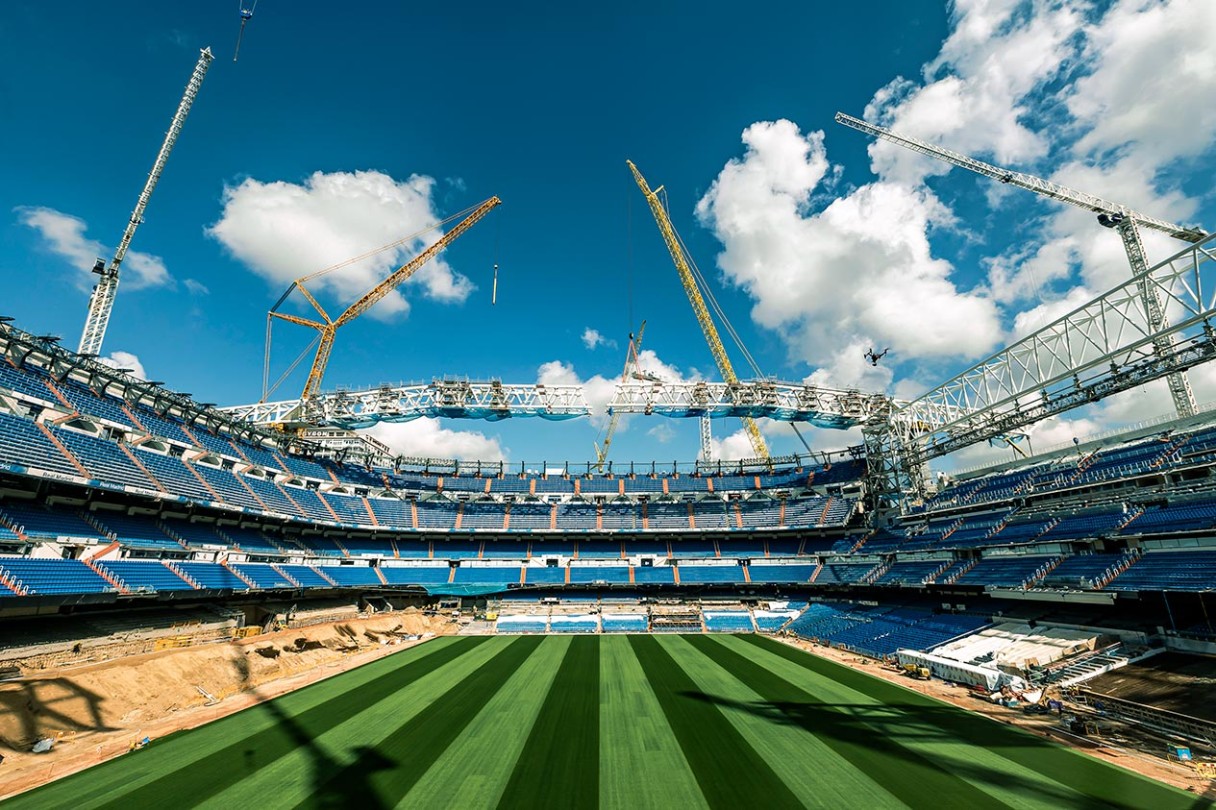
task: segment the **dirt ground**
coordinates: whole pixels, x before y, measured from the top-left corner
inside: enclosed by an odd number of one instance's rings
[[[1091,691],[1210,721],[1216,721],[1216,707],[1210,699],[1216,686],[1216,657],[1165,653],[1153,657],[1143,664],[1132,664],[1099,676],[1085,683],[1085,687]]]
[[[1114,745],[1104,740],[1094,740],[1101,745],[1091,748],[1073,744],[1067,739],[1047,732],[1059,728],[1055,715],[1029,715],[972,697],[969,689],[936,679],[925,681],[909,678],[894,668],[851,652],[814,644],[790,637],[778,637],[779,640],[805,651],[939,699],[1002,723],[1014,725],[1034,733],[1042,734],[1087,754],[1199,795],[1216,796],[1216,782],[1199,776],[1192,768],[1130,748]]]
[[[178,730],[192,728],[422,642],[403,640],[392,634],[451,634],[458,628],[445,616],[428,616],[414,608],[370,618],[345,620],[257,635],[249,638],[153,652],[89,665],[42,672],[0,685],[0,800],[127,752],[131,743],[146,736],[155,739]],[[45,754],[28,753],[33,742],[42,736],[58,739],[55,749]]]

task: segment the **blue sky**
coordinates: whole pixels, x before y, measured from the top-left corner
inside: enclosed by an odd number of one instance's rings
[[[401,237],[496,193],[505,202],[399,297],[340,333],[326,379],[327,388],[454,375],[476,379],[588,381],[590,391],[619,374],[627,332],[646,318],[648,363],[667,376],[717,375],[650,215],[623,162],[632,157],[651,183],[668,187],[673,219],[766,375],[914,394],[964,369],[1014,336],[1117,283],[1125,271],[1117,239],[1082,212],[1066,211],[883,147],[831,121],[840,109],[995,162],[1059,180],[1169,219],[1207,224],[1216,219],[1203,177],[1211,177],[1216,113],[1197,101],[1216,93],[1216,58],[1205,36],[1216,9],[1208,2],[1014,2],[792,4],[746,15],[734,4],[617,3],[591,10],[569,4],[468,4],[430,7],[261,0],[234,64],[237,2],[130,5],[87,3],[5,4],[0,10],[0,105],[10,113],[0,177],[0,311],[31,332],[60,334],[74,348],[84,319],[94,239],[110,257],[201,47],[211,45],[216,58],[132,247],[151,258],[128,262],[104,350],[133,354],[150,377],[222,405],[260,397],[265,314],[293,278]],[[412,423],[381,435],[404,452],[531,461],[589,458],[597,423],[540,424]],[[693,459],[698,445],[695,423],[633,419],[618,436],[616,459]],[[1041,428],[1041,444],[1167,411],[1165,392],[1151,389]],[[363,266],[324,291],[333,312],[388,271],[387,266]],[[277,327],[274,377],[311,337]],[[747,454],[736,424],[716,425],[724,455]],[[816,447],[839,448],[858,441],[852,434],[811,430]],[[800,447],[786,426],[764,428],[778,453]],[[861,362],[866,347],[880,344],[892,353],[878,370]],[[1175,246],[1149,237],[1149,254],[1163,259]],[[491,268],[501,265],[498,304],[490,305]],[[297,374],[277,394],[294,397],[304,382]],[[1205,378],[1194,381],[1201,400],[1216,398]],[[588,328],[607,339],[589,348]]]

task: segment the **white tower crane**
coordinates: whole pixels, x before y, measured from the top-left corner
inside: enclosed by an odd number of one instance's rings
[[[93,269],[100,277],[90,296],[88,313],[78,350],[82,354],[96,355],[100,354],[114,302],[119,279],[119,271],[137,227],[142,223],[144,211],[177,139],[213,58],[210,48],[204,48],[201,53],[157,156],[115,253],[108,266],[99,257]]]
[[[1030,175],[1001,168],[838,112],[834,118],[837,122],[865,133],[950,164],[1029,191],[1097,213],[1099,224],[1119,231],[1130,264],[1133,277],[1138,278],[1137,286],[1144,303],[1148,329],[1155,334],[1163,333],[1169,325],[1155,288],[1139,276],[1149,269],[1138,227],[1147,227],[1191,243],[1197,243],[1207,236],[1197,229],[1183,227],[1138,213],[1125,206]],[[1193,415],[1196,409],[1194,397],[1184,372],[1176,371],[1166,378],[1176,411],[1181,416]],[[1170,338],[1162,336],[1155,342],[1156,350],[1164,357],[1172,356]]]

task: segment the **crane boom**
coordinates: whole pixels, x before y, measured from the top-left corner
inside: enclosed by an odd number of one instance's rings
[[[1071,204],[1099,214],[1098,223],[1118,231],[1145,307],[1145,316],[1152,333],[1159,335],[1154,344],[1162,357],[1172,357],[1174,353],[1171,338],[1160,335],[1168,329],[1169,324],[1156,291],[1142,276],[1149,268],[1138,227],[1147,227],[1191,243],[1197,243],[1207,237],[1202,231],[1186,228],[1138,213],[1125,206],[1027,174],[1003,169],[909,136],[901,135],[890,130],[838,112],[834,118],[837,122],[878,138],[884,139],[919,153],[1055,200]],[[1184,373],[1180,371],[1167,375],[1166,379],[1176,411],[1182,418],[1194,415],[1196,408],[1194,394]]]
[[[96,355],[100,353],[115,299],[119,278],[119,271],[137,227],[143,222],[143,215],[151,195],[175,144],[213,58],[210,48],[205,48],[201,52],[156,158],[114,255],[107,267],[100,258],[93,269],[100,277],[90,296],[88,312],[77,353]]]
[[[652,191],[633,161],[626,161],[634,178],[649,204],[679,275],[680,279],[724,382],[728,384],[738,383],[738,379],[689,265],[689,261],[665,209],[658,197],[661,187]],[[745,416],[743,423],[753,450],[759,458],[769,459],[767,446],[754,419]]]
[[[640,325],[636,335],[631,334],[621,378],[622,383],[627,383],[638,368],[638,358],[647,321],[643,320]],[[610,415],[605,431],[602,445],[596,444],[595,449],[597,459],[596,470],[602,472],[620,417],[619,412],[614,410]]]
[[[323,321],[312,321],[285,315],[272,310],[270,315],[288,321],[312,327],[320,333],[319,343],[301,399],[304,404],[319,392],[329,358],[331,354],[337,329],[363,314],[409,278],[419,269],[502,202],[495,196],[474,207],[467,216],[432,244],[408,262],[400,267],[353,303],[335,319],[331,320],[314,296],[303,286],[302,281],[316,274],[311,274],[293,283],[293,288],[299,289],[321,317]]]
[[[839,112],[835,116],[836,122],[878,138],[892,142],[911,150],[1008,184],[1032,191],[1048,198],[1067,203],[1098,213],[1119,214],[1132,219],[1140,226],[1154,229],[1187,242],[1196,243],[1204,239],[1207,234],[1197,229],[1184,227],[1136,212],[1120,204],[1031,175],[994,166],[950,150],[870,123]]]

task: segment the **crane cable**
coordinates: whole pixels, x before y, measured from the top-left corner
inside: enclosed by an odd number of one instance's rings
[[[258,0],[253,0],[252,6],[247,9],[244,6],[244,0],[238,0],[238,8],[241,19],[241,23],[235,48],[233,61],[237,62],[245,28],[255,13]]]
[[[313,339],[292,362],[272,386],[268,385],[270,369],[271,345],[273,318],[268,314],[267,323],[266,346],[263,373],[263,394],[260,402],[265,402],[286,380],[295,370],[307,355],[314,350],[321,338],[321,333],[317,334]]]
[[[748,363],[756,377],[764,377],[756,360],[744,343],[725,312],[716,299],[704,276],[697,265],[679,232],[673,229],[685,258],[703,295],[723,325],[725,330]],[[813,454],[813,450],[795,423],[791,421],[787,423],[809,454]],[[663,205],[670,218],[666,195],[664,192]]]
[[[269,311],[274,313],[285,302],[295,288],[304,282],[312,280],[389,250],[399,247],[419,239],[426,234],[442,227],[474,210],[478,206],[471,206],[423,229],[382,246],[304,276],[294,281]],[[266,401],[286,380],[289,375],[300,365],[306,355],[316,347],[321,337],[317,335],[295,359],[273,385],[269,385],[273,319],[268,312],[264,357],[262,402]]]
[[[467,208],[416,232],[384,245],[338,263],[306,275],[295,281],[295,286],[346,267],[386,251],[399,247],[416,240],[420,239],[427,234],[469,214],[479,206],[475,205]]]

